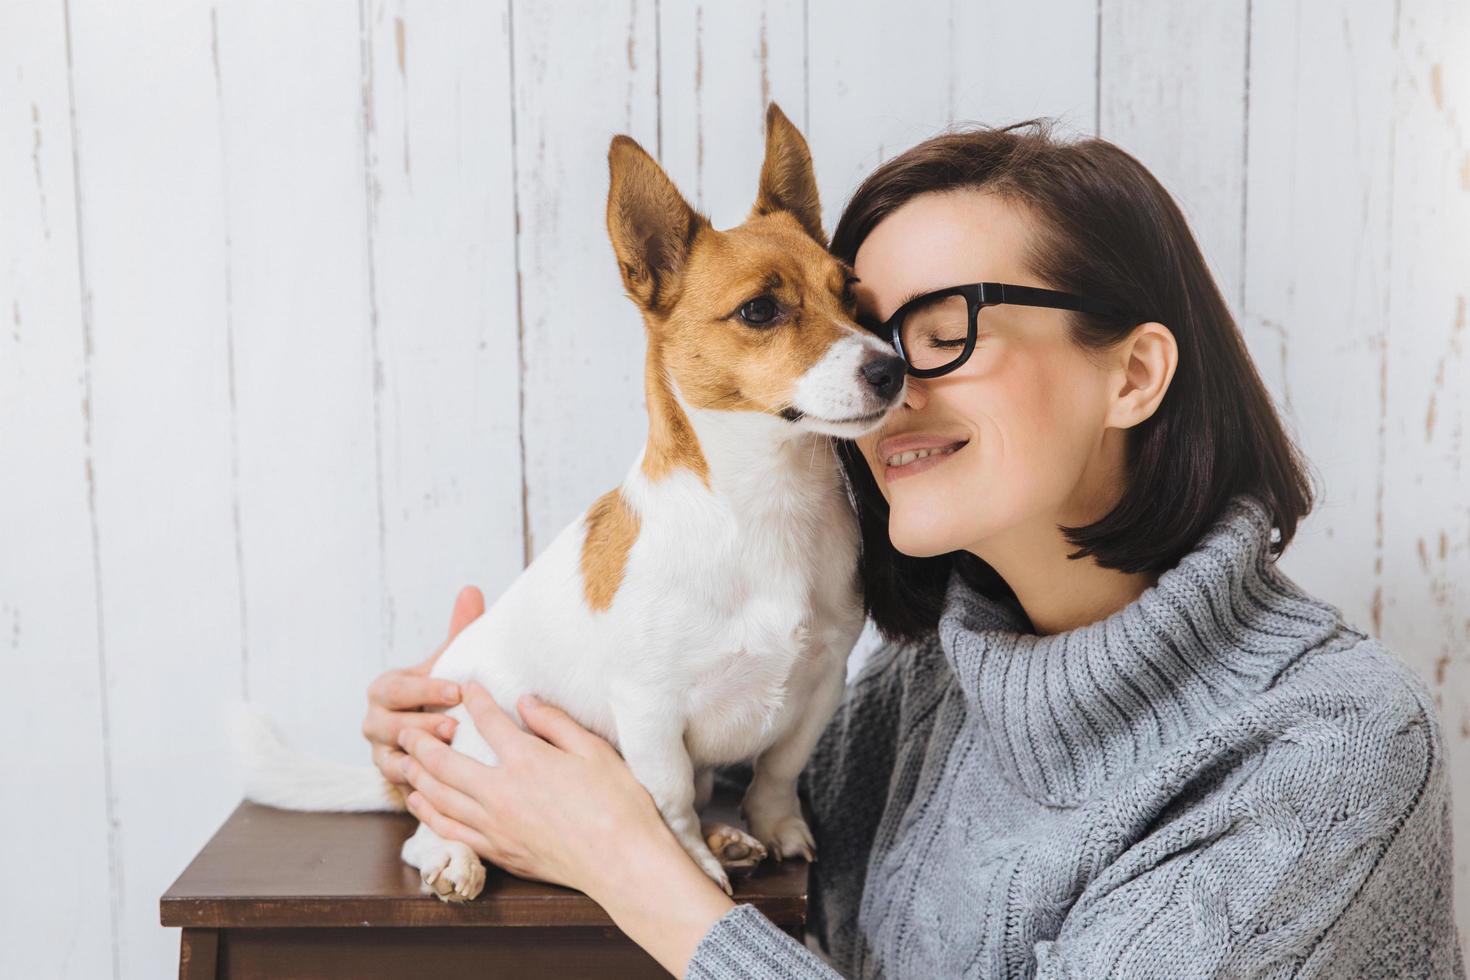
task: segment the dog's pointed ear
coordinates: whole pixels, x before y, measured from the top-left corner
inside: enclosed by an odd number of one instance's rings
[[[825,248],[827,240],[822,227],[819,197],[811,156],[805,139],[774,102],[768,105],[766,116],[766,154],[760,177],[758,196],[751,216],[765,215],[777,211],[787,211],[795,217],[812,238]]]
[[[613,138],[609,151],[610,184],[607,208],[608,230],[628,295],[645,311],[659,312],[670,296],[669,283],[681,271],[699,231],[710,226],[708,220],[688,204],[655,160],[634,140],[623,134]]]

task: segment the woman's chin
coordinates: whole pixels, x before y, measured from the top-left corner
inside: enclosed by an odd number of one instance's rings
[[[933,525],[932,518],[943,512],[931,510],[912,523],[904,521],[899,513],[890,510],[889,529],[890,541],[896,550],[909,557],[924,558],[946,554],[964,546],[963,537],[956,528]]]

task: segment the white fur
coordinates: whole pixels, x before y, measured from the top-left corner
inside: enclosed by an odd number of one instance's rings
[[[839,421],[885,409],[889,405],[869,385],[853,384],[862,365],[876,357],[891,357],[895,354],[892,348],[867,331],[848,328],[846,336],[831,345],[823,357],[798,379],[792,405],[812,417],[808,425],[815,430],[850,438],[867,430],[872,425],[854,426]]]
[[[754,778],[742,805],[750,830],[776,857],[814,853],[797,801],[796,779],[843,694],[846,659],[861,630],[864,619],[856,576],[857,528],[830,440],[807,423],[792,423],[768,414],[695,409],[681,399],[709,468],[710,487],[686,468],[649,482],[636,460],[620,489],[641,523],[611,608],[595,612],[586,603],[580,567],[586,512],[567,525],[482,616],[463,629],[432,669],[435,677],[479,681],[518,722],[515,701],[528,690],[556,705],[617,746],[681,843],[708,874],[729,891],[727,876],[703,840],[695,807],[697,780],[708,793],[708,768],[754,758]],[[246,795],[260,802],[300,809],[390,809],[395,795],[375,769],[366,766],[350,779],[342,768],[291,759],[265,726],[246,724],[240,731],[252,772]],[[442,840],[423,824],[403,848],[403,858],[420,868],[426,889],[452,901],[475,897],[483,883],[483,868],[466,846]],[[857,369],[865,342],[844,337],[802,383],[813,406],[842,417],[841,374],[857,399],[865,396]],[[454,747],[491,765],[499,761],[458,706]]]

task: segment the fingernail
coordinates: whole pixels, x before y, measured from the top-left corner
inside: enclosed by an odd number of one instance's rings
[[[450,703],[459,701],[459,690],[457,685],[453,684],[443,684],[441,690],[442,698]]]
[[[442,722],[437,729],[442,738],[448,739],[452,737],[455,727],[455,722],[451,719]]]

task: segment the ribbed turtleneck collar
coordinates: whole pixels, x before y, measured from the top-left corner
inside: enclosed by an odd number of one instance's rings
[[[1340,610],[1303,592],[1274,566],[1269,550],[1272,528],[1269,513],[1255,497],[1244,494],[1234,496],[1195,547],[1133,602],[1101,620],[1058,634],[1037,635],[1017,608],[976,593],[956,572],[950,576],[938,631],[941,646],[976,719],[988,735],[1000,766],[1034,799],[1062,806],[1084,799],[1157,748],[1203,726],[1222,707],[1264,689],[1303,653],[1322,644],[1341,623]]]

